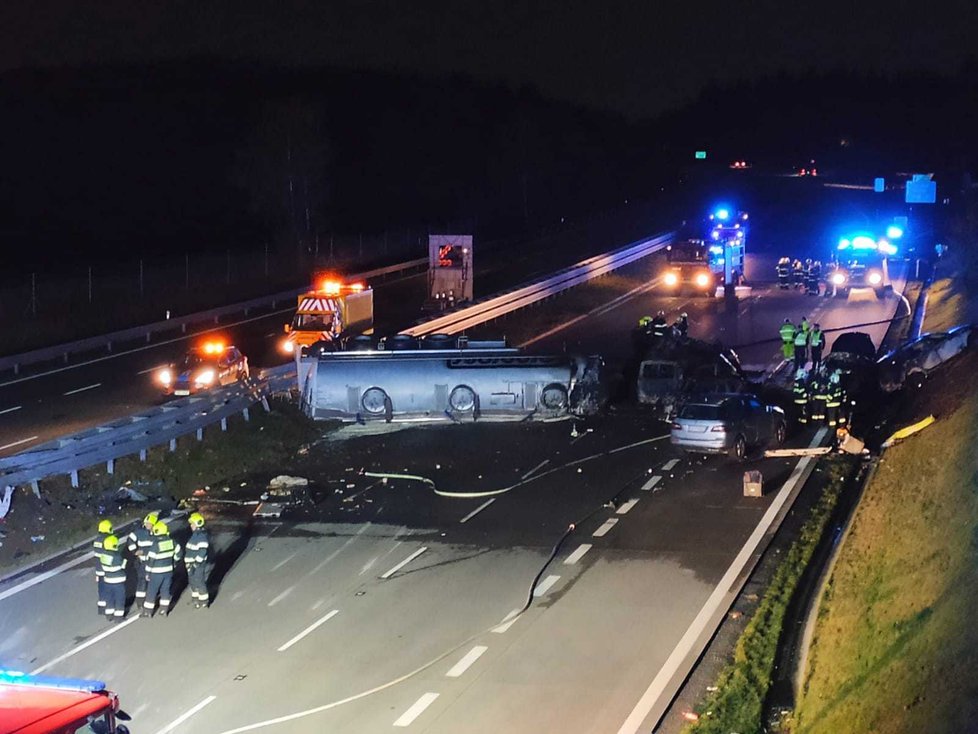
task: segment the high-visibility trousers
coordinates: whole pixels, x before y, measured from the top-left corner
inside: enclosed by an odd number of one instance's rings
[[[797,399],[794,401],[798,411],[798,422],[803,424],[808,422],[808,399],[802,400]]]

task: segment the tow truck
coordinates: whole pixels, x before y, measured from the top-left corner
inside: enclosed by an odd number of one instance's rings
[[[299,356],[303,348],[321,342],[333,342],[340,346],[350,337],[373,334],[373,290],[361,282],[345,284],[337,277],[330,275],[317,276],[317,282],[313,289],[298,296],[296,312],[291,323],[284,326],[286,336],[279,346],[284,353]]]
[[[29,675],[16,671],[0,669],[0,731],[4,734],[129,734],[129,729],[118,720],[128,718],[119,708],[118,696],[108,690],[104,681]]]
[[[893,290],[889,272],[889,257],[897,253],[897,247],[885,238],[877,238],[868,233],[862,233],[841,238],[830,262],[826,279],[828,295],[847,296],[853,291],[867,289],[873,290],[878,298],[883,298],[887,290]]]

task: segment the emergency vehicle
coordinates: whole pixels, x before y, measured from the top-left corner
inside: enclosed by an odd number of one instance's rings
[[[121,718],[129,718],[120,712],[118,698],[101,681],[28,675],[16,671],[0,670],[0,733],[5,734],[129,734],[127,727],[117,722]]]
[[[872,289],[878,298],[883,298],[887,290],[891,290],[892,286],[889,273],[889,257],[896,253],[897,248],[885,238],[876,238],[868,234],[859,234],[854,236],[841,238],[829,264],[829,269],[826,279],[828,292],[834,295],[846,296],[853,290]]]
[[[302,348],[320,342],[335,342],[339,346],[350,337],[373,332],[373,290],[362,283],[345,284],[333,277],[324,276],[319,278],[314,289],[298,296],[297,309],[291,323],[284,326],[286,337],[281,344],[282,351],[288,354],[300,353]]]
[[[185,396],[211,388],[229,385],[250,375],[247,359],[240,350],[219,340],[211,340],[193,346],[180,361],[163,368],[157,372],[157,378],[166,395]]]
[[[711,269],[717,276],[718,284],[735,285],[742,283],[745,271],[746,245],[749,214],[742,211],[736,213],[721,207],[709,216],[710,225],[708,238],[709,244],[708,254]]]
[[[667,247],[667,266],[662,276],[662,282],[667,290],[677,293],[687,290],[711,296],[715,294],[718,281],[717,274],[712,263],[708,245],[702,240],[691,239],[672,244]],[[722,264],[719,270],[722,276]]]

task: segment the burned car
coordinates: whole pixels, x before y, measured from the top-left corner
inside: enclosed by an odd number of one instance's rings
[[[887,354],[878,361],[880,387],[887,392],[894,392],[905,386],[920,387],[932,371],[960,354],[969,348],[973,329],[973,325],[961,325],[947,332],[924,334]]]

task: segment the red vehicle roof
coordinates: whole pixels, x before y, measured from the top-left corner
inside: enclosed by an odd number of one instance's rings
[[[112,699],[105,693],[0,683],[0,734],[60,734],[62,728],[79,721],[84,721],[87,716],[106,712],[112,708]]]

